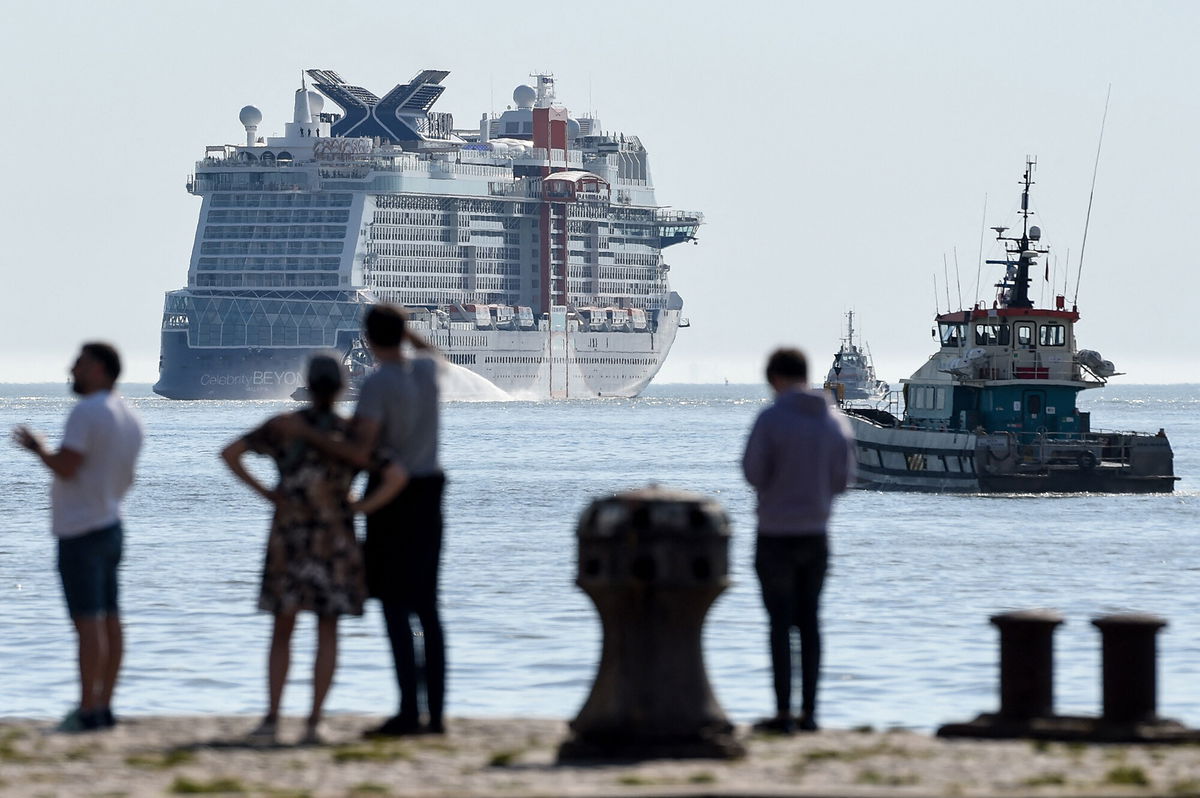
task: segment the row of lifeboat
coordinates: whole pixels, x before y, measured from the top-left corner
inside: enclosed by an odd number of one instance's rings
[[[472,323],[479,329],[526,330],[535,328],[536,322],[532,308],[523,306],[511,306],[499,304],[465,304],[452,307],[451,320]]]
[[[643,331],[647,329],[647,321],[646,310],[639,308],[628,309],[622,308],[577,308],[576,313],[580,323],[580,328],[592,331]]]
[[[537,323],[532,308],[523,306],[511,306],[500,304],[464,304],[453,307],[450,314],[453,321],[473,323],[477,329],[522,330],[533,329]],[[568,314],[569,318],[573,316],[578,322],[580,330],[599,332],[604,331],[645,331],[648,327],[647,312],[640,308],[589,308],[577,308]]]

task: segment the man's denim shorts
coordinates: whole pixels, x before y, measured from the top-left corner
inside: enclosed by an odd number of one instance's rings
[[[111,526],[71,538],[59,539],[58,554],[58,566],[62,581],[67,607],[72,618],[118,613],[118,588],[117,573],[122,554],[123,532],[120,521]]]

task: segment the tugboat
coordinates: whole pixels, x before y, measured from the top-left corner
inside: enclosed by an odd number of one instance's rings
[[[993,227],[1005,248],[1006,258],[986,263],[1005,267],[993,306],[936,315],[940,349],[903,384],[903,413],[898,418],[899,398],[887,407],[844,407],[856,436],[859,486],[869,489],[978,493],[1171,492],[1174,486],[1173,452],[1163,429],[1156,434],[1101,431],[1092,427],[1090,413],[1077,408],[1079,391],[1103,387],[1117,369],[1095,352],[1076,348],[1075,325],[1080,317],[1077,307],[1065,308],[1065,296],[1055,296],[1053,308],[1035,308],[1029,292],[1031,271],[1049,249],[1041,245],[1042,230],[1030,223],[1029,197],[1036,160],[1028,159],[1023,179],[1020,235],[1005,235],[1009,228]]]
[[[847,311],[847,335],[842,338],[839,349],[834,356],[832,365],[826,377],[825,389],[833,394],[840,401],[862,401],[875,402],[885,399],[889,392],[888,383],[877,379],[868,346],[864,340],[861,347],[856,344],[854,338],[854,311]]]
[[[343,356],[342,361],[349,379],[347,384],[339,397],[339,401],[357,400],[360,388],[367,377],[376,370],[377,365],[371,353],[364,340],[360,337],[355,337]],[[307,386],[301,386],[290,395],[291,399],[298,401],[309,401],[310,395]]]

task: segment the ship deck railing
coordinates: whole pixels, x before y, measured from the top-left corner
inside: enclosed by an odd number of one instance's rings
[[[1018,450],[1024,463],[1042,465],[1064,465],[1077,467],[1090,457],[1093,466],[1105,465],[1109,466],[1128,467],[1132,465],[1132,451],[1136,439],[1150,437],[1148,433],[1132,431],[1092,430],[1085,432],[1059,432],[1042,430],[1031,432],[1009,431],[990,433],[992,437],[1000,436],[1007,437]]]
[[[1077,353],[1055,352],[1045,356],[1040,348],[1030,352],[1031,358],[1014,361],[1010,351],[989,354],[975,363],[966,374],[967,381],[1066,381],[1086,383],[1090,387],[1102,387],[1107,383],[1107,379],[1097,374],[1077,357]],[[1011,351],[1018,351],[1015,346]]]

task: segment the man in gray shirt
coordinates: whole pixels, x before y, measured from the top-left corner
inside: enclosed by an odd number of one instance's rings
[[[816,730],[816,700],[821,651],[818,606],[828,563],[827,525],[834,496],[844,491],[854,478],[853,439],[845,419],[830,407],[824,394],[807,390],[807,364],[804,355],[796,349],[779,349],[770,356],[765,374],[777,400],[757,417],[747,442],[743,460],[744,476],[757,492],[757,537],[755,565],[770,626],[770,644],[777,715],[759,724],[760,729],[785,733]],[[791,628],[799,630],[802,685],[802,714],[797,722],[790,714],[792,669]]]
[[[123,534],[120,516],[120,501],[133,482],[135,465],[144,436],[139,419],[113,390],[120,373],[120,358],[112,345],[86,342],[71,370],[74,392],[82,397],[68,417],[58,452],[51,451],[39,436],[23,426],[13,429],[14,441],[35,454],[54,475],[51,491],[52,530],[58,541],[58,565],[68,610],[78,635],[78,664],[81,688],[80,705],[61,722],[59,731],[76,732],[107,728],[115,724],[111,703],[123,654],[123,637],[119,614],[117,571],[122,552]]]
[[[399,736],[422,733],[442,734],[445,685],[445,646],[438,605],[438,579],[443,531],[442,500],[445,481],[438,458],[439,406],[436,359],[422,352],[407,358],[400,347],[406,340],[419,350],[431,349],[407,330],[405,312],[393,305],[376,305],[365,315],[366,340],[380,367],[363,382],[355,415],[353,439],[345,443],[330,439],[307,425],[290,431],[325,451],[364,468],[380,456],[400,466],[407,473],[407,485],[391,503],[367,517],[367,534],[364,554],[369,594],[381,601],[392,649],[400,695],[399,712],[380,726],[367,732],[367,736]],[[412,616],[418,620],[423,636],[424,668],[417,667]],[[423,691],[427,720],[422,724],[419,697]],[[379,475],[372,473],[367,492],[374,489]]]

